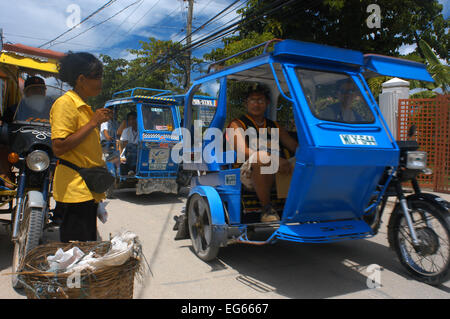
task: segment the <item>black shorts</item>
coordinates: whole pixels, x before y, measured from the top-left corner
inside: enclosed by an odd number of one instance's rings
[[[60,226],[60,242],[79,241],[97,241],[97,212],[98,204],[93,200],[84,202],[78,203],[68,203],[56,202],[55,215],[62,220]]]

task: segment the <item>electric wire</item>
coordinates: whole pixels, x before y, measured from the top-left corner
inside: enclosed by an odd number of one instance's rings
[[[150,8],[150,9],[146,11],[142,17],[121,37],[124,37],[129,34],[144,17],[155,8],[156,4],[157,6],[161,0],[159,0],[151,7]]]
[[[66,43],[78,37],[96,27],[110,20],[124,11],[130,7],[136,4],[142,0],[138,0],[128,5],[113,15],[106,19],[94,25],[89,28],[70,38],[66,40],[61,42],[62,43]],[[53,44],[48,47],[51,47],[55,44]]]
[[[255,13],[218,31],[203,38],[197,41],[174,52],[169,52],[158,61],[149,65],[145,70],[132,79],[122,84],[119,88],[120,89],[140,79],[144,75],[151,72],[156,69],[177,58],[182,56],[187,50],[193,49],[202,44],[210,43],[212,41],[231,33],[236,31],[239,27],[247,24],[254,21],[259,18],[263,17],[263,16],[274,12],[284,6],[287,6],[297,0],[289,0],[287,1],[277,0],[261,10],[262,13],[259,14]],[[264,11],[265,8],[269,11]]]
[[[60,38],[85,22],[98,13],[104,9],[109,6],[117,0],[110,0],[92,13],[84,19],[74,26],[70,28],[55,38],[42,44],[43,45],[37,46],[40,48],[47,45]]]
[[[144,2],[145,1],[141,0],[139,4],[119,25],[115,28],[113,32],[111,32],[109,36],[106,37],[104,41],[103,41],[101,46],[104,46],[111,37],[114,33],[115,34],[120,27],[135,13]]]

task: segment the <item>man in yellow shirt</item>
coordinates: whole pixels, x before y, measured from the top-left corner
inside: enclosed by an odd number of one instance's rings
[[[103,67],[100,61],[89,53],[69,53],[60,62],[60,79],[69,84],[74,88],[55,101],[50,112],[50,121],[52,133],[52,146],[54,155],[83,168],[87,168],[105,165],[102,156],[102,149],[100,144],[99,129],[100,124],[111,119],[111,110],[99,109],[94,113],[91,108],[85,101],[90,97],[96,96],[101,92]],[[53,194],[56,204],[55,214],[62,219],[60,227],[60,240],[65,243],[71,240],[86,241],[93,241],[97,240],[96,217],[98,204],[106,195],[91,192],[81,176],[73,169],[61,164],[56,167],[53,188]]]

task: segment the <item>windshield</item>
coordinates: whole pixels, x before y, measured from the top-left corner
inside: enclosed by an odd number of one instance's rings
[[[355,83],[348,74],[308,70],[296,68],[296,74],[301,84],[311,111],[315,117],[322,120],[355,124],[360,123],[373,123],[375,119],[373,114]]]
[[[171,108],[167,107],[158,106],[154,106],[146,104],[142,104],[142,108],[143,122],[145,130],[164,131],[171,131],[174,129],[172,112]]]
[[[22,98],[18,105],[17,110],[15,114],[13,122],[19,122],[24,121],[28,122],[45,123],[49,124],[49,116],[50,110],[55,100],[53,97],[47,96],[37,95],[26,97]]]

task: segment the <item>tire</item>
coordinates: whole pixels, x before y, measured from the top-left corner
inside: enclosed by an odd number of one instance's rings
[[[417,249],[412,246],[409,230],[400,205],[396,206],[391,216],[388,227],[388,240],[391,247],[396,253],[401,263],[416,280],[435,286],[441,284],[449,279],[450,271],[450,215],[431,203],[420,199],[408,200],[408,205],[410,210],[417,236],[422,244]],[[431,263],[430,267],[426,266]],[[407,246],[411,246],[410,250]]]
[[[39,245],[42,241],[44,217],[44,213],[42,208],[38,208],[28,207],[28,202],[24,202],[23,218],[19,226],[18,238],[14,245],[14,249],[12,265],[12,272],[15,273],[22,271],[23,267],[22,264],[27,253]],[[12,285],[14,289],[19,289],[23,287],[19,280],[19,275],[12,275]]]
[[[210,209],[207,201],[202,196],[195,194],[189,199],[188,210],[188,227],[192,245],[196,255],[203,261],[211,261],[217,257],[220,247],[215,239],[215,234],[214,227],[212,227]]]

